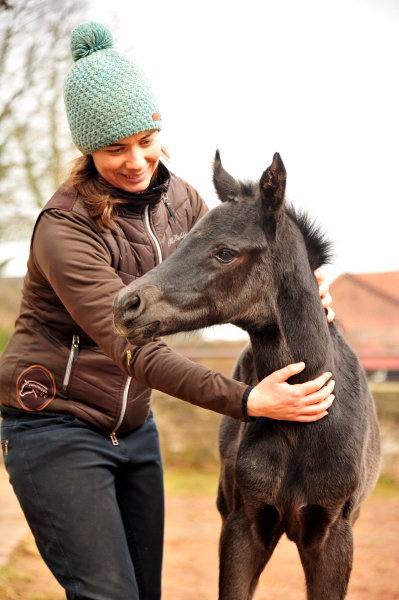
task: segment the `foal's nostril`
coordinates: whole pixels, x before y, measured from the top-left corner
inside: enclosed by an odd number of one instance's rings
[[[128,293],[124,290],[123,296],[120,292],[116,297],[114,303],[114,321],[117,327],[124,327],[130,321],[138,316],[143,307],[143,303],[138,293],[134,293],[132,294]]]
[[[124,310],[124,317],[128,311],[128,313],[136,312],[140,308],[141,302],[140,296],[136,294],[130,298],[129,297],[129,301],[125,303]]]

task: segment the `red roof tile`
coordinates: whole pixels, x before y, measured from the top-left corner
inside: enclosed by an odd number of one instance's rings
[[[361,358],[364,368],[371,368],[371,364],[378,364],[385,361],[388,369],[393,370],[394,365],[398,366],[399,354],[399,272],[385,272],[387,273],[342,274],[330,284],[330,293],[333,300],[332,307],[343,327],[343,333],[348,341]]]
[[[352,277],[359,283],[369,287],[370,291],[390,297],[399,301],[399,271],[395,271],[393,272],[371,273],[357,274],[349,275]]]

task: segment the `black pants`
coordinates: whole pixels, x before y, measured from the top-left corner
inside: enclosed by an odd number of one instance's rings
[[[22,416],[4,415],[2,426],[2,442],[8,440],[8,454],[3,457],[10,479],[43,558],[58,581],[66,590],[68,600],[159,600],[161,596],[161,577],[164,513],[163,477],[157,428],[151,414],[144,425],[131,432],[118,435],[119,446],[114,446],[109,437],[80,419],[67,416],[57,417],[27,414]]]

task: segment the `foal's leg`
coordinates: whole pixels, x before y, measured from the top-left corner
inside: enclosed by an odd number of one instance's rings
[[[351,522],[340,517],[331,526],[325,540],[318,544],[312,544],[306,548],[303,543],[297,544],[300,556],[305,573],[307,588],[307,600],[342,600],[346,597],[353,559],[353,534]]]
[[[260,575],[271,556],[276,545],[283,532],[283,527],[279,525],[272,526],[270,531],[269,542],[266,547],[258,540],[258,536],[254,531],[254,526],[242,510],[231,513],[223,523],[220,541],[220,564],[219,587],[219,600],[251,600],[257,586]]]

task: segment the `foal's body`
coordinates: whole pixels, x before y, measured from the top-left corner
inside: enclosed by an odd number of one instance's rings
[[[129,286],[116,302],[115,324],[134,341],[141,343],[153,335],[194,329],[217,323],[232,322],[249,332],[251,343],[238,360],[234,377],[252,384],[290,363],[304,361],[307,369],[289,381],[295,383],[313,379],[326,371],[333,372],[335,400],[325,418],[309,424],[258,418],[249,423],[240,423],[226,417],[222,419],[220,435],[221,465],[218,504],[223,520],[220,548],[220,600],[250,600],[261,574],[283,532],[297,544],[306,578],[308,600],[342,600],[346,594],[352,563],[353,547],[352,526],[359,513],[360,504],[373,488],[379,471],[379,437],[374,405],[359,361],[333,324],[327,324],[313,273],[328,258],[329,244],[306,217],[298,217],[293,209],[285,207],[285,169],[278,154],[257,185],[239,183],[224,171],[217,153],[215,162],[214,183],[223,204],[204,217],[169,260]]]
[[[358,515],[361,503],[373,488],[378,472],[378,431],[374,417],[374,407],[361,368],[352,352],[344,344],[341,363],[327,364],[321,370],[331,369],[336,379],[335,393],[336,399],[329,411],[328,417],[311,424],[258,419],[251,423],[240,423],[223,416],[220,432],[221,472],[217,504],[223,520],[220,548],[220,599],[251,599],[259,577],[283,532],[297,545],[305,573],[309,600],[340,600],[345,597],[352,565],[353,545],[352,526]],[[257,378],[243,366],[250,361],[250,348],[236,366],[234,377],[255,384]],[[340,348],[342,339],[333,327],[332,339]],[[357,401],[360,393],[367,403]],[[346,384],[341,383],[344,375]]]

